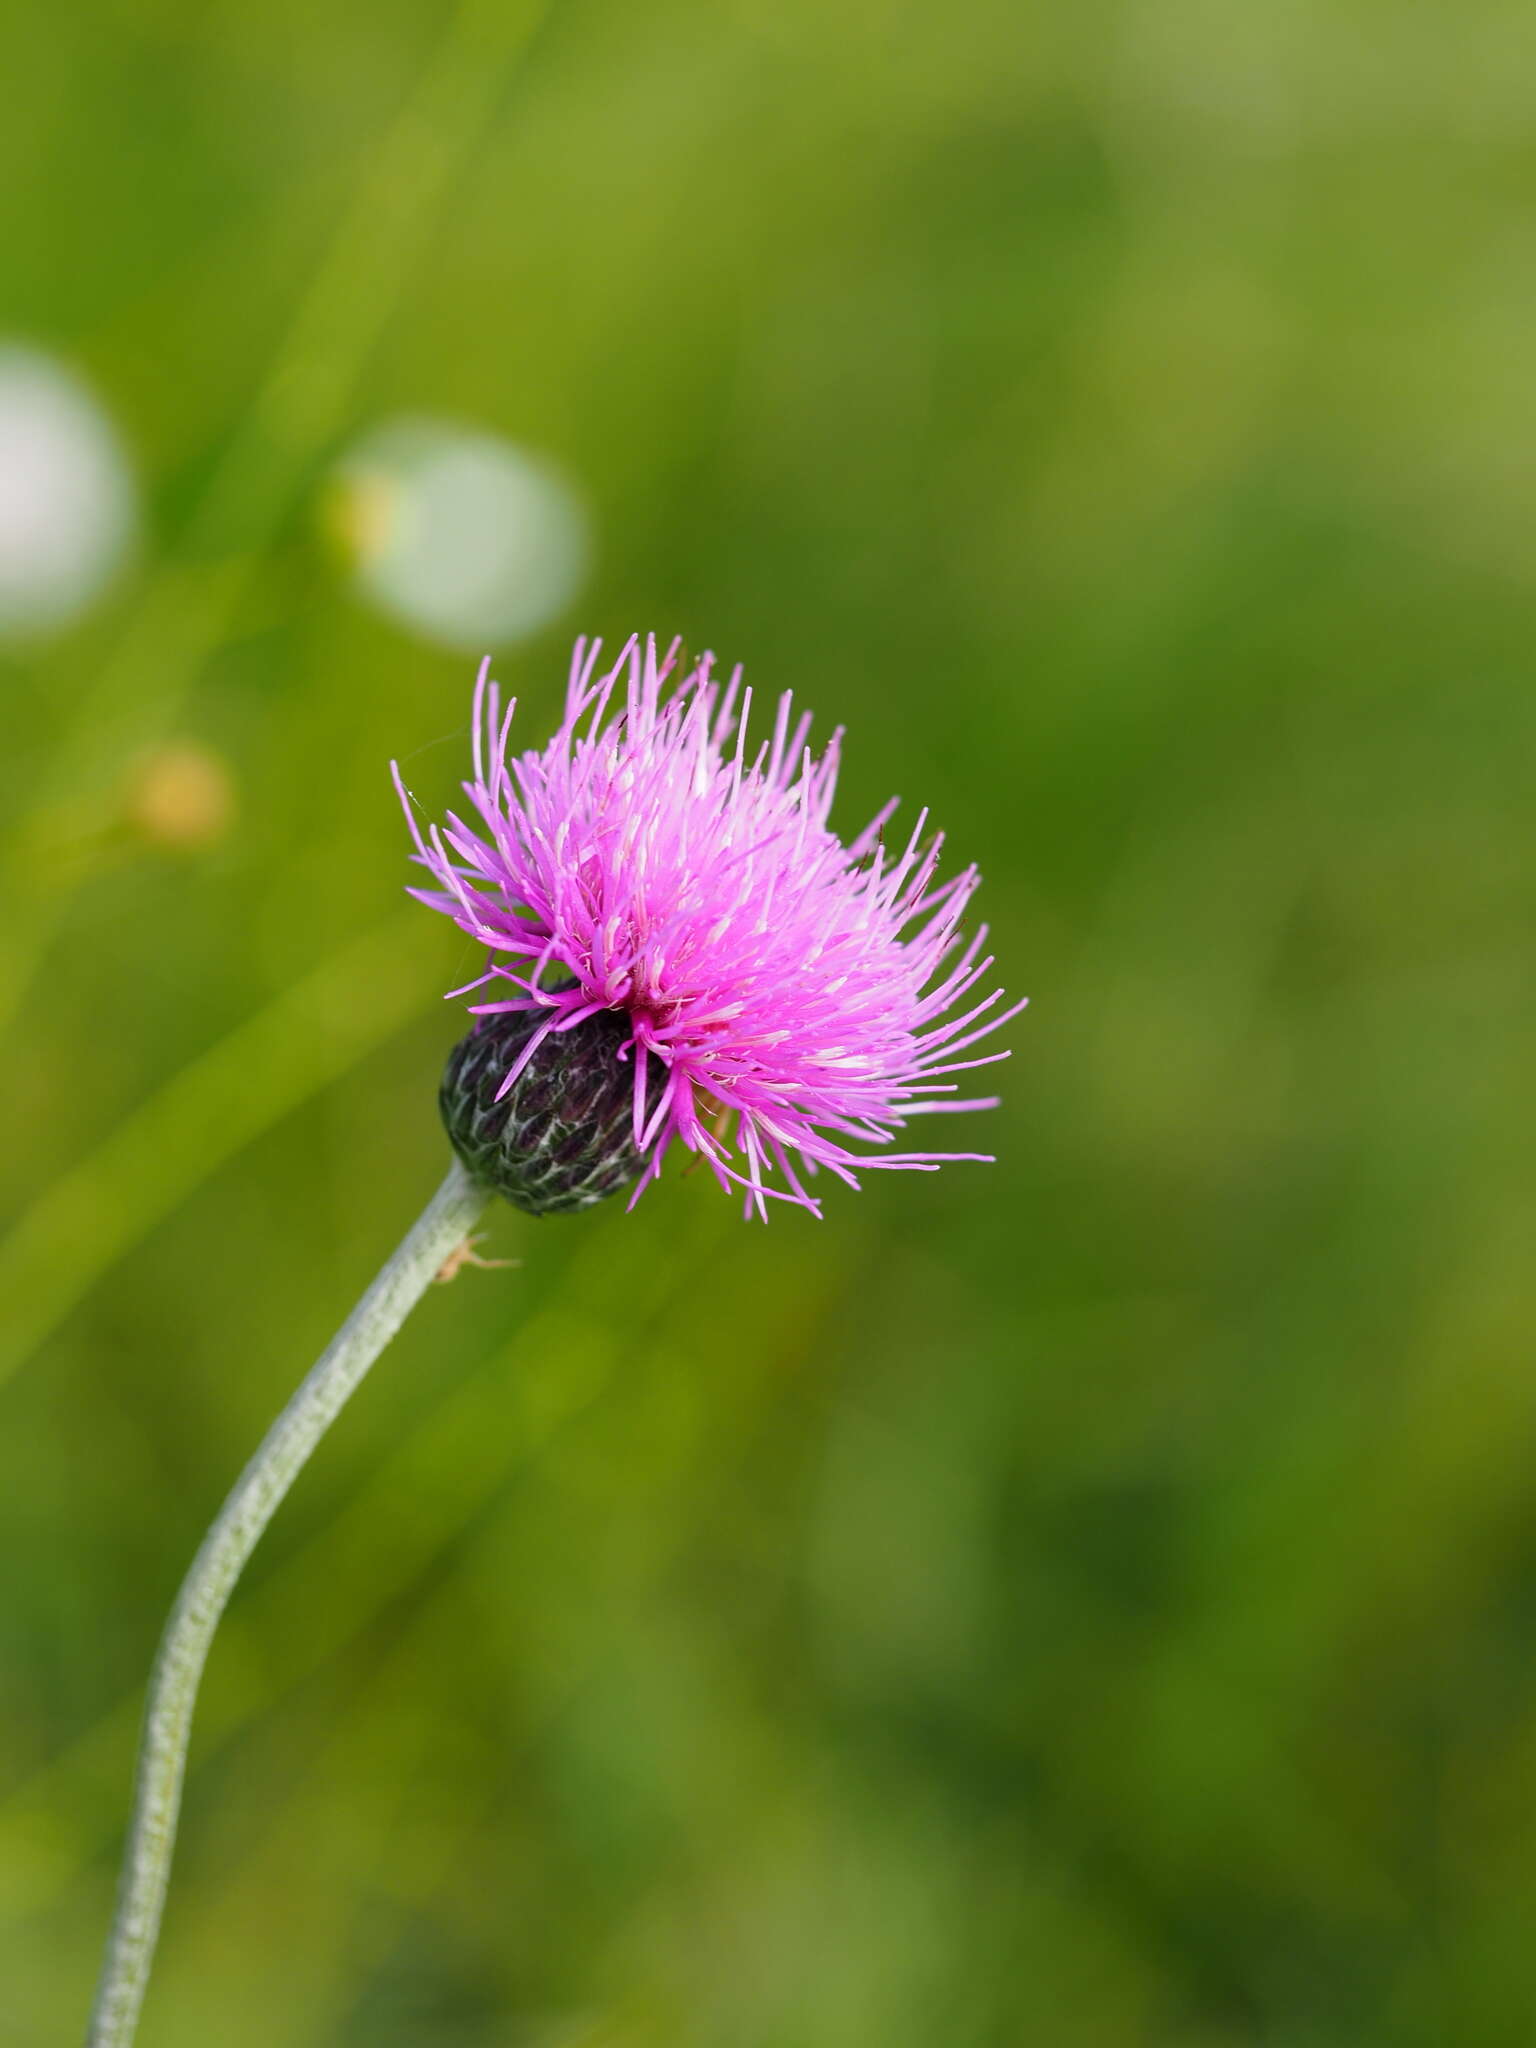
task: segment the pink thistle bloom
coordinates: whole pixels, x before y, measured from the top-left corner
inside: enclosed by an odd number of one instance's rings
[[[544,750],[507,758],[513,714],[482,664],[474,696],[473,779],[463,785],[479,829],[451,814],[422,834],[395,769],[420,860],[439,886],[411,891],[491,951],[486,973],[451,994],[506,987],[470,1007],[481,1018],[522,1011],[531,1028],[496,1091],[505,1097],[546,1039],[610,1012],[621,1024],[612,1057],[630,1063],[638,1199],[675,1141],[702,1158],[723,1186],[745,1189],[747,1215],[779,1197],[821,1214],[801,1175],[823,1168],[855,1187],[860,1166],[921,1170],[991,1155],[881,1149],[917,1115],[996,1107],[996,1097],[960,1099],[952,1075],[1008,1056],[960,1057],[1025,1005],[997,1012],[999,989],[958,1010],[992,966],[983,928],[964,943],[959,923],[980,878],[974,867],[937,882],[941,836],[924,841],[925,811],[895,858],[882,839],[895,799],[846,848],[828,827],[842,732],[816,756],[787,693],[779,698],[770,737],[748,752],[749,689],[716,679],[710,654],[678,678],[678,643],[659,659],[654,640],[631,640],[607,674],[596,675],[600,642],[576,642],[562,725]]]

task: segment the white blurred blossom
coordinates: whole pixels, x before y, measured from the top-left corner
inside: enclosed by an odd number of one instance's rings
[[[402,418],[382,424],[354,447],[338,465],[327,508],[328,521],[349,554],[360,589],[383,610],[443,645],[478,651],[526,638],[557,616],[574,599],[584,578],[589,552],[587,521],[575,491],[551,467],[491,432],[423,418]]]
[[[69,623],[101,592],[123,560],[137,523],[136,487],[112,423],[82,382],[44,354],[16,344],[0,344],[0,635],[33,633]]]

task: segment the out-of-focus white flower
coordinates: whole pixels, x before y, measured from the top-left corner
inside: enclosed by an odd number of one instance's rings
[[[0,635],[26,634],[64,625],[83,611],[105,586],[124,558],[138,519],[134,481],[111,421],[80,381],[47,356],[18,344],[0,344]]]
[[[401,418],[381,425],[353,448],[337,467],[326,509],[327,523],[345,548],[361,588],[380,608],[442,644],[477,651],[517,641],[537,631],[569,605],[583,581],[589,552],[586,517],[574,491],[551,467],[490,432],[423,418]]]

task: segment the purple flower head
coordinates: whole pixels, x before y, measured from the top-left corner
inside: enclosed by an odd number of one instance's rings
[[[924,842],[925,811],[899,854],[882,839],[895,799],[846,848],[828,827],[841,733],[816,756],[807,743],[811,719],[780,697],[769,738],[749,747],[750,689],[715,679],[711,655],[678,677],[678,652],[631,640],[607,674],[596,675],[600,643],[576,642],[562,726],[544,750],[507,758],[513,713],[482,666],[474,695],[473,779],[463,786],[476,819],[413,829],[419,859],[439,886],[412,891],[491,951],[486,972],[453,995],[490,987],[475,1014],[518,1024],[515,1053],[493,1091],[496,1101],[514,1089],[547,1040],[602,1019],[604,1060],[624,1063],[624,1126],[634,1145],[635,1199],[658,1174],[674,1140],[701,1157],[723,1186],[745,1189],[748,1215],[776,1197],[821,1213],[802,1176],[822,1167],[856,1187],[858,1166],[931,1170],[946,1159],[990,1156],[882,1149],[917,1115],[994,1107],[996,1098],[961,1100],[951,1075],[1007,1056],[961,1057],[1024,1005],[996,1013],[1000,990],[963,1005],[990,967],[983,927],[965,944],[959,922],[979,879],[974,867],[938,882],[939,836]]]

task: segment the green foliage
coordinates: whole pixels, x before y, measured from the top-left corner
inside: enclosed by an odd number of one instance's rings
[[[682,632],[851,730],[838,820],[852,827],[897,787],[977,859],[1008,985],[1031,992],[985,1166],[896,1177],[751,1230],[697,1175],[574,1220],[498,1216],[488,1251],[523,1261],[433,1293],[283,1510],[214,1655],[146,2048],[1517,2048],[1536,2030],[1536,1449],[1531,764],[1536,741],[1529,18],[1519,7],[883,0],[428,5],[425,0],[91,0],[11,12],[0,32],[0,273],[9,328],[84,371],[119,423],[147,487],[146,545],[108,603],[61,639],[0,652],[0,994],[9,1010],[0,1258],[0,2032],[9,2048],[53,2048],[81,2027],[112,1887],[139,1689],[173,1584],[240,1462],[442,1171],[435,1091],[467,955],[443,922],[400,904],[406,846],[385,763],[440,800],[460,770],[473,666],[366,613],[322,536],[326,476],[347,440],[398,411],[478,421],[559,462],[592,507],[597,571],[577,610],[496,667],[542,733],[575,630]],[[238,792],[183,844],[133,794],[163,749],[192,745]]]

